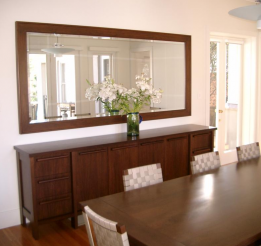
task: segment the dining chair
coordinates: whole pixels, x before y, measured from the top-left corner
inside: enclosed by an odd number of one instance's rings
[[[163,182],[162,170],[160,162],[156,164],[154,164],[128,169],[123,171],[123,179],[124,191],[128,191],[144,187]]]
[[[192,157],[191,166],[191,173],[194,174],[200,173],[206,171],[213,169],[219,168],[221,166],[220,163],[219,153],[217,150],[216,152],[212,152],[194,156]]]
[[[244,161],[250,159],[255,158],[260,156],[260,153],[259,142],[249,144],[240,146],[236,148],[237,150],[238,161]]]
[[[86,228],[90,245],[91,246],[129,246],[129,243],[127,233],[124,225],[120,225],[119,223],[109,220],[99,215],[92,210],[87,206],[85,206],[84,209],[83,215]]]

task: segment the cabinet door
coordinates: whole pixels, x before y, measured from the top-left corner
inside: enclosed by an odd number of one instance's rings
[[[79,202],[103,196],[108,195],[108,172],[107,151],[107,147],[101,148],[92,149],[94,148],[86,149],[87,150],[72,153],[73,173],[74,198],[75,205],[79,211],[81,209],[79,203]]]
[[[165,157],[164,181],[184,176],[189,174],[190,173],[189,164],[189,154],[188,135],[186,134],[182,135],[171,136],[166,138]]]
[[[123,171],[130,168],[137,167],[138,165],[138,145],[136,142],[135,144],[115,145],[110,146],[108,151],[109,155],[109,193],[111,194],[119,192],[121,192],[124,190],[123,185]]]
[[[156,163],[160,163],[164,174],[165,162],[165,157],[164,138],[161,139],[148,140],[144,141],[143,141],[139,143],[139,166],[147,165]]]

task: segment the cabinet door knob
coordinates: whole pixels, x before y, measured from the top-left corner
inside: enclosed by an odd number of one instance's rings
[[[223,113],[223,110],[219,110],[219,113]]]

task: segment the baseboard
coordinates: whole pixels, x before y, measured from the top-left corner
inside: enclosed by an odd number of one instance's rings
[[[0,229],[1,229],[14,226],[19,225],[21,224],[20,219],[20,210],[18,209],[11,209],[13,210],[1,211],[0,214]]]
[[[78,218],[78,226],[80,226],[84,225],[84,220],[83,215],[79,215]]]

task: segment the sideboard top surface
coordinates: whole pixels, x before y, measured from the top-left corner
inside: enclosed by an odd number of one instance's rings
[[[110,144],[123,143],[123,142],[130,143],[137,140],[141,140],[145,139],[165,136],[186,133],[190,133],[207,130],[215,130],[218,128],[207,126],[198,125],[192,124],[184,125],[146,130],[140,131],[140,135],[137,137],[128,137],[126,132],[122,133],[90,137],[81,138],[65,140],[46,142],[32,144],[20,145],[14,146],[14,149],[21,153],[27,154],[31,156],[38,154],[49,152],[62,151],[66,150],[68,151],[81,148],[88,147]]]

